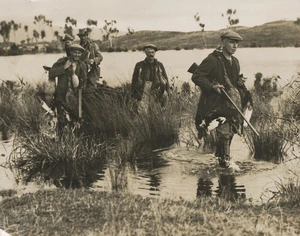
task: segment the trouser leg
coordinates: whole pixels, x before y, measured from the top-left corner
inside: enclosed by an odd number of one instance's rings
[[[224,167],[226,166],[226,161],[229,161],[230,159],[230,147],[233,136],[232,128],[228,121],[218,127],[217,128],[217,139],[216,152],[216,156],[219,157],[219,164]]]

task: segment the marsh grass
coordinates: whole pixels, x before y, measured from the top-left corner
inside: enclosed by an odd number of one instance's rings
[[[277,207],[267,206],[253,206],[242,203],[233,203],[219,199],[203,198],[191,202],[180,200],[155,199],[127,194],[99,192],[84,190],[61,190],[52,191],[39,191],[34,194],[25,194],[20,197],[7,198],[0,202],[0,224],[0,228],[13,235],[298,235],[299,231],[299,210],[290,215],[290,209],[285,210]]]
[[[88,187],[98,178],[98,173],[105,163],[106,151],[106,144],[94,142],[95,140],[84,137],[79,137],[72,132],[71,130],[65,129],[61,138],[59,139],[54,139],[46,135],[38,134],[31,136],[23,134],[22,136],[16,136],[15,140],[14,151],[11,155],[10,160],[14,171],[16,171],[17,176],[17,180],[27,183],[31,181],[53,184],[59,187],[73,188]]]
[[[112,167],[111,172],[113,189],[120,189],[118,185],[121,180],[122,166],[127,166],[123,163],[130,162],[140,154],[155,149],[169,146],[178,140],[178,135],[180,123],[180,117],[193,106],[190,100],[183,101],[178,94],[172,93],[164,106],[153,104],[147,113],[138,113],[136,109],[136,102],[130,97],[130,86],[126,84],[118,88],[103,87],[92,91],[85,91],[83,101],[84,117],[79,129],[72,129],[68,126],[64,129],[61,137],[57,137],[52,124],[52,117],[42,109],[39,97],[43,94],[44,85],[37,88],[30,86],[24,87],[20,99],[16,100],[12,107],[16,115],[14,126],[14,148],[10,160],[11,166],[16,171],[18,180],[25,182],[33,181],[44,182],[58,186],[69,188],[89,187],[93,181],[97,179],[97,173],[102,167],[104,161]]]
[[[255,159],[259,160],[263,160],[270,161],[277,163],[284,161],[285,156],[291,146],[299,141],[297,139],[299,130],[297,121],[296,121],[287,114],[291,114],[287,109],[288,106],[281,106],[287,101],[277,99],[275,103],[282,103],[280,107],[278,104],[274,104],[274,100],[265,101],[264,98],[253,92],[254,105],[254,111],[251,120],[251,122],[257,130],[260,136],[256,136],[251,130],[247,129],[245,131],[245,140],[253,154]],[[282,108],[279,111],[278,108]]]
[[[287,182],[279,181],[276,182],[276,189],[278,189],[272,193],[274,194],[272,199],[275,199],[279,204],[283,205],[287,205],[291,207],[299,207],[300,205],[300,181],[299,176],[295,179],[289,179]]]
[[[18,98],[21,91],[21,88],[17,86],[16,87],[17,83],[12,81],[5,81],[1,84],[0,89],[0,130],[2,133],[2,140],[6,140],[10,138],[10,134],[9,134],[12,128],[12,127],[16,122],[17,117],[16,110],[11,108],[16,104],[17,104]]]

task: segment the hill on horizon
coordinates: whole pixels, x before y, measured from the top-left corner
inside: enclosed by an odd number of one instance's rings
[[[117,48],[133,50],[140,50],[146,43],[153,43],[161,50],[169,50],[208,48],[217,47],[220,41],[219,36],[222,31],[228,29],[221,29],[214,31],[203,31],[184,32],[174,31],[149,31],[151,30],[138,31],[133,34],[120,36],[113,39],[113,47]],[[291,47],[300,46],[300,24],[297,24],[293,21],[280,20],[280,21],[269,22],[258,26],[250,27],[238,26],[230,28],[240,34],[241,34],[244,39],[241,43],[241,47]],[[101,48],[105,48],[109,47],[109,42],[99,42]]]

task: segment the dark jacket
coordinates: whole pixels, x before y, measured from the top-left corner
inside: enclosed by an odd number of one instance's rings
[[[213,85],[218,84],[224,85],[226,91],[230,93],[232,90],[224,78],[224,70],[220,58],[222,59],[225,64],[228,63],[225,58],[221,52],[217,50],[207,56],[198,67],[193,74],[192,81],[201,88],[201,94],[199,102],[198,107],[196,118],[196,125],[199,124],[204,120],[208,123],[213,119],[222,116],[229,118],[229,117],[238,113],[234,110],[225,97],[216,92],[213,88]],[[238,59],[232,55],[232,67],[225,67],[230,68],[227,72],[231,84],[237,93],[238,98],[234,100],[236,100],[239,107],[241,107],[241,99],[244,95],[245,86],[243,84],[242,86],[238,84],[240,71],[240,67]]]
[[[95,64],[91,65],[90,71],[89,71],[87,76],[88,78],[87,86],[95,86],[100,77],[100,64],[103,59],[103,57],[97,44],[90,41],[87,41],[87,43],[83,45],[81,42],[80,44],[85,50],[80,59],[82,61],[86,63],[88,59],[93,59]]]
[[[151,91],[153,91],[158,97],[159,98],[163,95],[164,91],[169,91],[169,83],[167,75],[164,67],[162,63],[155,59],[153,63],[149,63],[145,58],[145,60],[138,62],[135,66],[132,78],[131,92],[133,97],[139,101],[142,99],[145,83],[147,81],[151,81],[152,83]]]
[[[49,72],[49,79],[50,81],[54,81],[57,76],[59,78],[58,79],[55,91],[55,102],[63,104],[65,106],[67,106],[66,101],[66,95],[68,91],[69,87],[69,82],[71,78],[72,74],[69,68],[68,69],[64,69],[64,65],[68,59],[68,57],[62,57],[64,58],[60,58],[57,62],[55,62]],[[76,68],[75,73],[78,77],[79,81],[79,87],[83,89],[86,85],[87,77],[87,73],[86,75],[87,69],[85,63],[78,61],[78,64]]]

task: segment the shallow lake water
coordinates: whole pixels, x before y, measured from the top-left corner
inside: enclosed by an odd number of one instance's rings
[[[276,191],[275,182],[284,181],[291,175],[291,170],[300,164],[298,158],[295,163],[289,162],[278,165],[266,162],[252,160],[241,138],[237,136],[234,138],[231,152],[237,163],[250,169],[247,173],[243,174],[229,172],[219,171],[216,161],[212,154],[206,154],[195,148],[188,149],[182,145],[176,145],[170,149],[162,152],[141,157],[132,165],[128,165],[119,177],[119,180],[126,183],[123,191],[148,197],[175,199],[194,200],[198,197],[205,196],[216,196],[224,190],[228,191],[232,196],[244,198],[257,203],[265,202],[272,196],[271,191]],[[15,189],[20,194],[28,192],[33,192],[39,189],[43,189],[56,188],[53,186],[42,186],[32,183],[27,185],[17,184],[14,178],[14,174],[7,168],[0,166],[0,190],[7,189]],[[92,185],[91,189],[98,191],[112,191],[111,171],[104,165],[99,171],[99,179]],[[1,141],[0,148],[0,165],[6,161],[12,148],[12,141]],[[209,169],[204,166],[209,162]]]

